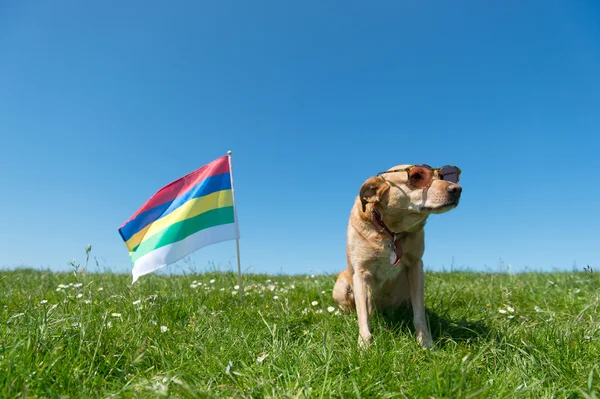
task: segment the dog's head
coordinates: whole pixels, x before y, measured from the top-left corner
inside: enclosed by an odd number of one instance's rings
[[[440,168],[431,168],[426,165],[399,165],[366,180],[361,187],[359,196],[363,212],[365,212],[368,203],[374,204],[391,228],[396,231],[407,231],[411,226],[425,220],[430,214],[440,214],[448,211],[458,206],[462,190],[458,182],[461,169],[451,166]]]

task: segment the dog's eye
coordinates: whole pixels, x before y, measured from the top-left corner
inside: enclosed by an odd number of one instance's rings
[[[409,180],[411,185],[418,189],[424,188],[430,183],[432,175],[431,171],[428,169],[419,167],[411,170],[411,172],[409,175]]]

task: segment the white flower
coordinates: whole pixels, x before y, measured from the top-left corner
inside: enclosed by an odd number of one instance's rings
[[[103,287],[99,287],[98,289],[99,293],[101,291],[103,291]]]
[[[106,327],[109,328],[113,327],[112,326],[112,321],[111,323],[110,321],[106,323]]]
[[[40,304],[46,304],[48,301],[44,299],[45,300],[40,301]]]
[[[161,333],[164,333],[168,331],[168,330],[167,326],[161,326],[160,329]]]
[[[319,304],[318,301],[314,301],[312,302],[311,303],[312,306],[317,306]]]
[[[505,304],[505,309],[498,309],[498,312],[502,314],[506,314],[509,313],[507,312],[514,313],[515,309],[510,306]],[[512,315],[507,317],[510,319],[514,318],[514,315]]]
[[[276,294],[273,298],[274,300],[278,300],[279,298]]]
[[[91,302],[91,300],[84,300],[84,302],[83,300],[84,304],[90,304]]]
[[[80,294],[77,294],[76,298],[78,298],[78,299],[83,297],[83,294],[79,293]]]
[[[334,312],[335,308],[331,306],[330,306],[327,308],[328,312],[332,313],[330,312]]]
[[[239,285],[235,285],[234,288],[235,290],[239,290],[240,286],[239,288]]]
[[[114,317],[118,317],[120,318],[122,316],[121,313],[113,313],[110,315]]]
[[[215,283],[215,279],[211,279],[210,282],[210,284],[214,284]]]
[[[534,308],[535,311],[537,312],[541,312],[541,308],[540,307],[536,305]]]
[[[263,353],[262,355],[257,358],[257,362],[260,364],[262,364],[267,357],[269,356],[268,353]]]
[[[83,286],[83,284],[81,283],[77,283],[73,285],[73,287],[78,288]]]
[[[133,305],[137,305],[141,303],[141,300],[137,299],[139,300],[137,300],[132,303]]]
[[[232,291],[232,295],[236,295],[238,292],[239,291]]]
[[[318,309],[314,312],[317,314],[320,314],[324,311],[322,309]]]
[[[295,287],[294,283],[293,285],[292,283],[290,286],[291,289],[294,289]]]
[[[158,324],[157,323],[156,321],[152,320],[150,320],[150,323],[154,325]]]

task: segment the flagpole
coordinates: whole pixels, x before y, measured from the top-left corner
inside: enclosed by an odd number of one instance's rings
[[[231,185],[232,195],[234,210],[234,214],[236,226],[236,246],[237,254],[238,276],[238,280],[240,301],[243,301],[243,289],[244,291],[241,273],[240,251],[239,246],[239,225],[237,215],[235,199],[233,176],[232,159],[231,154],[232,156],[232,151],[227,152],[228,157],[230,170],[231,180]]]

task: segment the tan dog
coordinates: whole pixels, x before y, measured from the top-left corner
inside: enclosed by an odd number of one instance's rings
[[[424,347],[431,348],[433,344],[426,320],[424,300],[424,275],[422,258],[424,251],[424,226],[429,215],[447,212],[458,205],[462,189],[458,182],[461,169],[451,166],[434,169],[426,165],[399,165],[366,180],[363,184],[352,208],[347,231],[347,269],[339,273],[333,292],[333,297],[337,304],[347,310],[356,309],[359,329],[359,344],[368,345],[373,341],[370,326],[371,313],[374,309],[395,308],[408,300],[411,304],[417,342]]]

